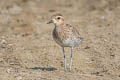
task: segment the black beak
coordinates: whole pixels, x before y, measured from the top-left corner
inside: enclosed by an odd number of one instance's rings
[[[48,23],[47,21],[47,24],[53,23],[53,21],[51,19]]]

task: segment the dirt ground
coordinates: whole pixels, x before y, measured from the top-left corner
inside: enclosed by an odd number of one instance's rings
[[[120,0],[0,0],[0,80],[120,80]],[[52,37],[52,31],[54,27],[51,23],[51,25],[46,24],[49,20],[51,15],[56,13],[62,13],[65,17],[65,22],[70,24],[78,29],[81,35],[84,39],[81,45],[74,50],[73,59],[72,72],[64,72],[64,60],[62,52],[61,47],[56,44]],[[67,57],[67,68],[69,65],[69,57],[70,49],[66,47]]]

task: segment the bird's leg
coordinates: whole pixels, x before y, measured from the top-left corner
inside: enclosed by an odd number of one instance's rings
[[[63,46],[62,49],[64,56],[64,71],[67,72],[67,68],[66,61],[66,54]]]
[[[73,48],[72,46],[71,51],[70,60],[69,71],[70,72],[71,72],[72,60]]]

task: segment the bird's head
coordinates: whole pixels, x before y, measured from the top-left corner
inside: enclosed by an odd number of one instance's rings
[[[64,21],[64,17],[60,14],[56,14],[52,16],[51,15],[51,20],[46,24],[48,24],[52,23],[56,25],[57,24],[62,24]]]

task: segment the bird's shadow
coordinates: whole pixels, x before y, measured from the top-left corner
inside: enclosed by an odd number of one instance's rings
[[[53,71],[58,70],[56,68],[52,67],[34,67],[29,69],[37,70],[48,71]]]

